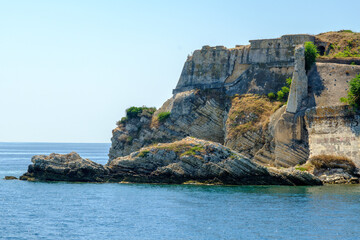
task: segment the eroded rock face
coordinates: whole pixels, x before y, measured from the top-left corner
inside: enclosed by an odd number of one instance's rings
[[[90,160],[81,158],[77,153],[73,152],[68,154],[57,154],[53,153],[47,156],[45,155],[37,155],[33,156],[31,160],[33,164],[29,165],[28,172],[21,176],[19,180],[23,180],[58,181],[85,182],[101,182],[105,181],[108,177],[109,172],[108,168],[100,164],[94,162]]]
[[[227,184],[270,185],[321,185],[320,181],[312,175],[295,170],[283,170],[264,167],[218,143],[187,137],[185,139],[171,143],[164,143],[144,148],[127,156],[117,158],[109,162],[107,165],[103,166],[82,158],[77,153],[71,153],[66,155],[54,154],[47,156],[34,156],[32,160],[33,164],[29,166],[29,170],[21,178],[21,180],[62,181],[114,182],[162,183],[174,183],[179,184],[191,181],[204,183]]]
[[[270,117],[272,115],[280,108],[283,103],[276,101],[272,101],[266,97],[252,94],[245,94],[247,95],[236,96],[232,98],[229,111],[227,115],[226,126],[226,131],[225,146],[226,146],[240,153],[249,158],[256,160],[260,163],[268,164],[274,160],[273,147],[274,149],[273,140],[273,135],[269,129]]]
[[[143,116],[132,119],[122,124],[113,130],[112,145],[110,149],[109,156],[110,160],[118,157],[127,155],[145,146],[155,143],[164,143],[179,140],[187,136],[191,136],[207,140],[223,143],[224,139],[224,118],[226,113],[225,102],[225,96],[217,90],[211,91],[204,91],[192,90],[176,94],[167,101],[159,110],[155,112],[153,116]],[[169,118],[162,122],[158,122],[157,115],[162,112],[170,112]]]

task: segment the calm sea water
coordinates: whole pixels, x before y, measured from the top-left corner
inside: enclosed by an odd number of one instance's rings
[[[1,179],[6,175],[20,176],[26,170],[32,155],[39,154],[48,154],[52,152],[65,153],[76,151],[83,157],[89,158],[102,164],[106,163],[109,144],[18,143],[0,143],[0,239],[150,239],[276,239],[360,239],[359,219],[360,215],[360,186],[289,187],[279,186],[237,186],[233,187],[215,186],[197,186],[130,184],[108,184],[38,183],[19,181],[6,181]]]

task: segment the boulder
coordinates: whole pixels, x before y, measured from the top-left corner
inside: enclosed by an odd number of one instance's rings
[[[6,176],[5,175],[4,180],[17,180],[18,178],[14,176]]]
[[[50,181],[60,181],[83,182],[103,182],[107,177],[109,173],[108,169],[102,165],[94,162],[90,160],[81,158],[77,153],[73,152],[67,154],[57,154],[53,153],[47,156],[45,155],[37,155],[33,156],[31,160],[33,164],[29,165],[28,172],[21,176],[19,180],[26,180],[33,181],[31,180]]]

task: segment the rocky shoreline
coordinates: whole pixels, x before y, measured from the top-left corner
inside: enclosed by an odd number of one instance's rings
[[[75,152],[63,155],[59,154],[41,155],[34,156],[31,160],[33,164],[29,165],[28,172],[21,176],[19,180],[36,181],[58,181],[81,182],[120,182],[143,183],[157,183],[176,184],[193,183],[231,185],[322,185],[321,181],[311,174],[294,169],[285,169],[285,170],[262,166],[236,152],[218,143],[188,137],[183,140],[146,147],[127,156],[116,158],[104,166],[82,158]]]

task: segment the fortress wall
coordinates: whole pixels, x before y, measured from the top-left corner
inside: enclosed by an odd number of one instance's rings
[[[352,79],[358,74],[360,74],[360,66],[355,65],[351,65],[331,63],[316,63],[312,68],[308,74],[308,78],[309,80],[308,84],[309,86],[307,107],[334,106],[341,105],[345,105],[340,102],[340,97],[347,97],[348,86],[348,82]]]
[[[354,162],[357,167],[360,167],[360,124],[359,126],[360,116],[348,110],[348,108],[344,106],[335,106],[333,107],[318,107],[307,110],[305,119],[308,132],[309,139],[310,157],[322,154],[342,156],[347,156]]]
[[[197,88],[201,89],[216,88],[220,88],[224,87],[228,89],[226,93],[231,94],[238,93],[240,94],[249,92],[254,93],[265,94],[269,92],[278,90],[284,85],[286,77],[291,77],[294,64],[294,49],[296,45],[301,44],[305,42],[314,40],[314,37],[309,35],[286,35],[276,39],[252,40],[250,45],[242,46],[237,46],[236,48],[228,49],[222,46],[211,47],[205,46],[200,50],[196,50],[193,54],[185,63],[184,67],[177,85],[173,92],[176,93]],[[235,86],[236,84],[248,86],[249,88],[242,86]]]

